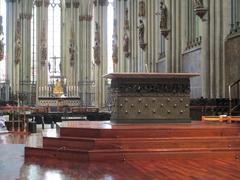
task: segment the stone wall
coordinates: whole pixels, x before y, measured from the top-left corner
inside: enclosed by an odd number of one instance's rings
[[[193,49],[190,50],[192,51],[185,51],[182,56],[182,71],[188,73],[200,73],[201,71],[201,64],[200,57],[201,49],[200,47],[196,47]],[[191,98],[197,98],[201,97],[202,93],[201,80],[201,76],[197,77],[191,78]]]
[[[225,43],[225,60],[226,58],[225,65],[225,78],[226,76],[225,88],[228,89],[228,86],[232,83],[240,79],[240,33],[239,33],[228,37]],[[228,91],[226,91],[226,95],[228,98]]]

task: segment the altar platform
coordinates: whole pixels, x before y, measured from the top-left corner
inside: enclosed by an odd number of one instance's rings
[[[67,122],[57,123],[57,131],[44,131],[43,136],[43,143],[37,146],[31,146],[25,147],[25,161],[35,161],[39,162],[42,159],[73,162],[98,161],[116,161],[166,159],[190,159],[207,158],[205,159],[217,158],[240,159],[240,124],[210,123],[199,121],[194,121],[190,123],[168,124],[153,124],[149,123],[145,124],[114,124],[109,121],[93,121],[71,122]]]

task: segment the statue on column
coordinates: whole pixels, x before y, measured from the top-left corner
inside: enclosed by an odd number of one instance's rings
[[[45,65],[45,63],[47,59],[47,48],[46,37],[46,33],[45,28],[44,26],[41,34],[41,64],[44,65]]]
[[[167,8],[163,2],[160,2],[160,29],[167,29]]]
[[[128,10],[126,7],[124,14],[124,29],[129,29],[129,25],[128,14]]]
[[[3,37],[0,41],[0,61],[3,60],[4,56],[4,48]]]
[[[74,41],[73,43],[71,39],[70,42],[69,50],[70,58],[70,65],[73,66],[74,65],[75,57],[75,52]]]
[[[145,2],[144,1],[140,1],[139,4],[139,17],[145,17]]]
[[[3,60],[4,56],[4,50],[3,35],[3,31],[2,20],[2,16],[0,16],[0,39],[1,37],[0,42],[0,61]]]
[[[118,62],[118,49],[117,42],[115,38],[113,38],[112,43],[112,49],[113,53],[112,51],[112,57],[113,63],[117,64]]]
[[[94,51],[94,58],[95,64],[99,65],[100,63],[100,47],[98,42],[95,42],[95,46],[93,47]]]
[[[138,25],[139,33],[139,42],[140,44],[144,44],[144,24],[142,20],[140,18],[139,23],[139,27]]]
[[[22,48],[21,41],[21,27],[20,18],[19,20],[18,18],[16,27],[15,42],[15,62],[17,65],[20,61],[21,57],[21,46]]]
[[[76,52],[75,51],[74,32],[72,27],[71,32],[70,42],[69,49],[70,61],[70,65],[73,66],[74,65],[75,57],[76,53],[75,55]]]
[[[118,62],[118,53],[117,38],[118,40],[117,36],[118,38],[117,31],[117,21],[115,18],[114,21],[113,33],[112,40],[112,57],[113,63],[117,64]]]
[[[144,50],[147,44],[147,43],[144,42],[144,33],[145,29],[143,20],[140,19],[139,22],[139,27],[138,25],[139,33],[139,42],[140,48]]]
[[[100,38],[99,25],[96,21],[95,23],[95,40],[94,38],[95,42],[95,46],[93,47],[94,53],[94,58],[95,64],[99,65],[100,63]]]
[[[123,51],[126,53],[130,52],[129,51],[129,38],[127,33],[124,34],[124,38]]]

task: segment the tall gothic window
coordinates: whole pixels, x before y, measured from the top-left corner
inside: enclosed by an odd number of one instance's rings
[[[49,2],[47,19],[43,20],[46,27],[45,31],[46,31],[47,36],[45,37],[46,39],[48,50],[47,56],[48,61],[49,75],[48,73],[49,79],[49,83],[52,83],[51,80],[55,79],[50,77],[56,77],[60,76],[60,73],[61,47],[61,0],[50,0]],[[31,38],[32,42],[31,49],[31,80],[33,83],[36,81],[37,73],[37,25],[38,24],[37,19],[36,6],[34,5],[32,10],[31,31]]]
[[[53,80],[59,76],[60,78],[61,74],[61,27],[61,1],[59,0],[50,0],[50,4],[48,8],[48,55],[48,63],[50,71],[49,72],[49,79],[50,83],[54,83],[51,81]]]
[[[0,41],[2,48],[1,46],[0,63],[0,82],[5,82],[6,78],[6,35],[6,5],[5,1],[3,1],[1,0],[0,5]]]

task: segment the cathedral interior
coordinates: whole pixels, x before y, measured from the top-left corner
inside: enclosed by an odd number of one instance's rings
[[[240,0],[0,0],[0,153],[4,155],[0,159],[0,179],[104,179],[108,180],[127,179],[240,179],[240,173],[240,88]]]

